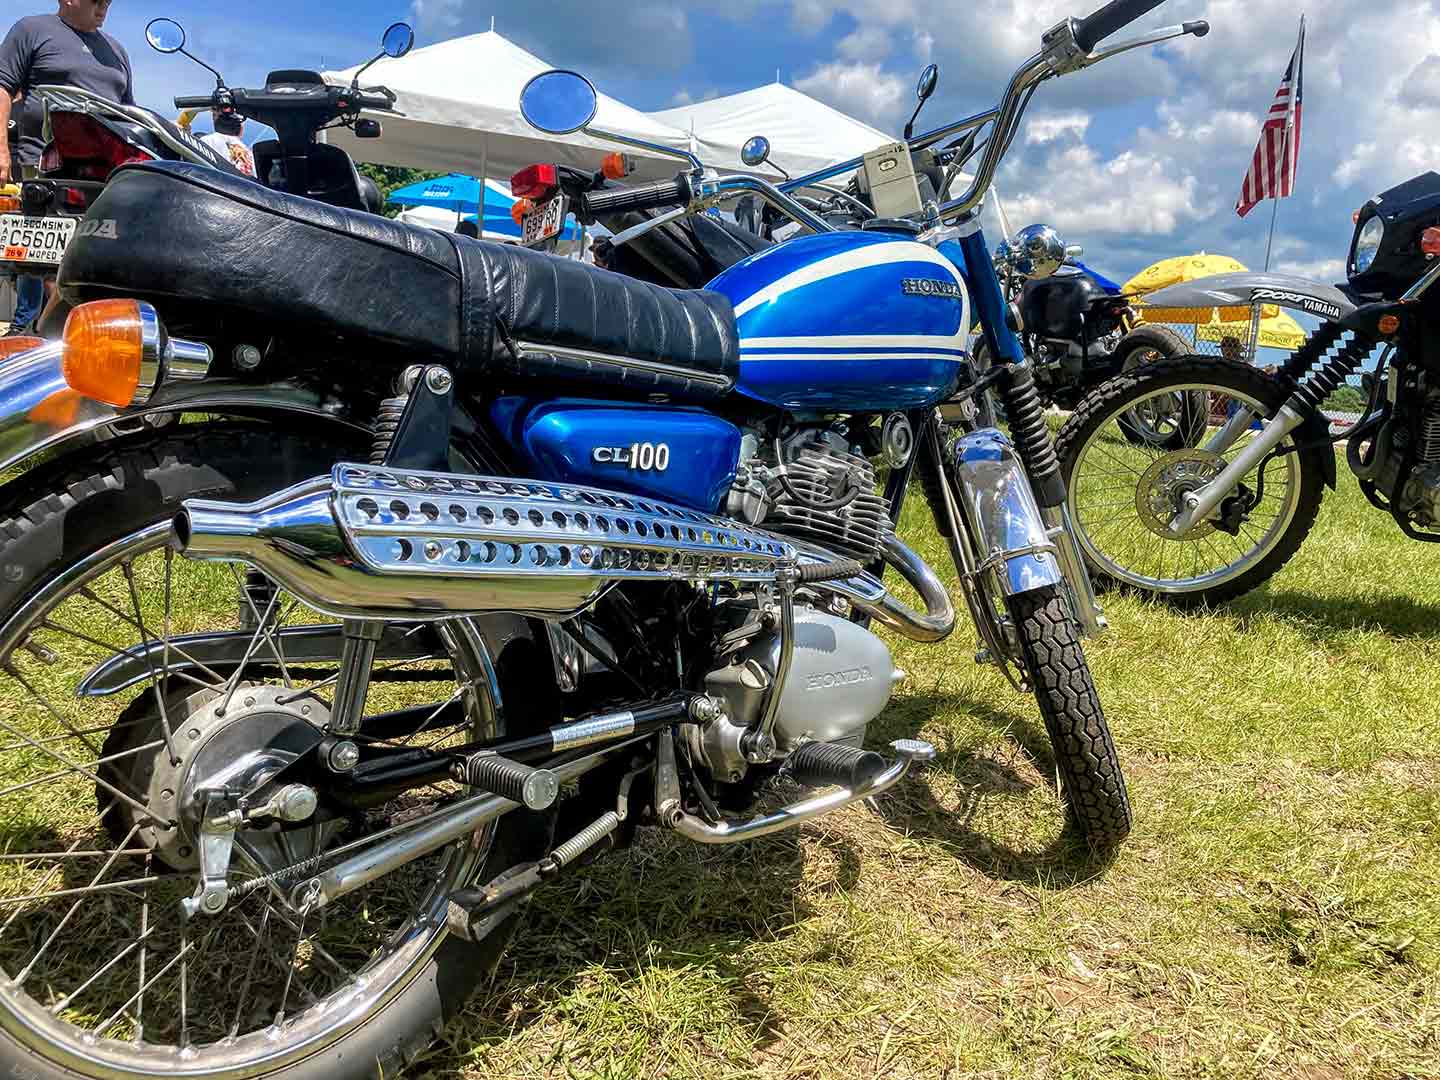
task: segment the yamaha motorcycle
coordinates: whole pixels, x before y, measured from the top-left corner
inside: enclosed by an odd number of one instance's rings
[[[1332,287],[1285,274],[1227,273],[1158,290],[1146,302],[1162,308],[1225,308],[1241,319],[1263,305],[1284,307],[1324,321],[1273,375],[1242,362],[1201,356],[1168,361],[1120,376],[1095,390],[1065,424],[1057,440],[1068,485],[1068,508],[1088,562],[1101,582],[1132,588],[1179,607],[1221,604],[1249,592],[1273,576],[1295,554],[1314,525],[1324,491],[1336,487],[1335,442],[1346,441],[1346,460],[1371,504],[1391,515],[1407,537],[1440,542],[1440,355],[1434,342],[1440,291],[1432,290],[1440,271],[1440,176],[1430,171],[1374,198],[1357,212],[1345,284]],[[1333,438],[1323,405],[1379,349],[1378,366],[1363,375],[1369,398],[1361,421]],[[1155,416],[1172,441],[1166,446],[1135,446],[1125,439],[1118,419],[1137,409]]]
[[[915,642],[945,641],[957,615],[940,577],[893,533],[902,497],[918,469],[988,655],[1037,697],[1075,830],[1097,849],[1113,848],[1131,828],[1126,788],[1079,638],[1099,620],[1067,528],[1057,461],[973,216],[1036,85],[1129,49],[1206,29],[1193,22],[1105,48],[1098,43],[1155,5],[1128,0],[1053,27],[994,108],[915,138],[923,146],[987,125],[993,132],[966,192],[912,221],[837,232],[771,183],[688,168],[670,183],[598,193],[623,208],[668,205],[683,213],[749,191],[806,225],[807,234],[736,263],[702,290],[669,290],[576,262],[346,211],[185,161],[126,165],[109,180],[62,264],[57,285],[71,308],[62,338],[0,363],[0,467],[32,466],[0,489],[0,761],[0,969],[0,1067],[27,1078],[391,1076],[413,1060],[498,959],[530,894],[652,824],[702,844],[729,845],[790,828],[891,789],[935,752],[919,739],[868,750],[865,736],[901,677],[878,627]],[[1010,409],[1016,443],[982,430],[942,447],[933,414],[963,373],[972,302],[1005,364],[988,377]],[[588,82],[556,71],[529,84],[523,111],[543,131],[585,127],[596,102]],[[82,436],[123,416],[141,430],[94,448]],[[933,231],[954,255],[918,240]]]
[[[55,272],[87,211],[115,171],[123,165],[151,161],[186,161],[238,176],[243,175],[223,156],[171,120],[143,107],[122,105],[78,87],[42,86],[33,94],[43,111],[42,129],[47,143],[37,175],[22,182],[18,196],[0,218],[0,273]],[[413,46],[414,32],[404,23],[393,24],[383,35],[381,52],[362,68],[349,87],[326,85],[318,73],[293,70],[271,72],[263,89],[228,88],[221,74],[185,50],[185,29],[171,19],[153,19],[147,27],[147,41],[158,53],[183,54],[213,73],[218,84],[211,94],[176,99],[177,107],[230,113],[274,128],[278,136],[254,146],[259,179],[270,186],[341,207],[380,213],[384,201],[375,183],[360,175],[348,155],[315,139],[318,132],[339,123],[352,128],[359,137],[380,137],[380,121],[360,118],[360,110],[391,111],[396,97],[386,87],[359,87],[360,74],[382,58],[405,56]]]

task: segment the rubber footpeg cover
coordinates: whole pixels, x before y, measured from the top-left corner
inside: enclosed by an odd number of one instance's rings
[[[836,785],[853,789],[871,783],[888,768],[885,758],[876,752],[838,743],[813,742],[805,745],[791,754],[787,764],[788,771],[797,782],[808,787],[822,787]]]

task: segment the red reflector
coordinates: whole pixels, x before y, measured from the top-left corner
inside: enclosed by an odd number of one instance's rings
[[[84,192],[74,187],[65,187],[62,192],[62,201],[67,208],[84,210],[87,206],[87,201]]]
[[[65,164],[80,162],[85,164],[79,171],[97,179],[106,179],[110,173],[124,164],[154,160],[153,155],[124,141],[101,123],[84,114],[57,111],[50,114],[54,148]]]
[[[1395,334],[1398,330],[1400,326],[1400,321],[1398,317],[1394,315],[1385,315],[1380,317],[1377,323],[1377,328],[1380,333],[1387,336]]]
[[[52,173],[59,170],[62,165],[62,158],[57,146],[53,142],[46,145],[42,153],[40,165],[42,173]]]
[[[527,198],[539,200],[547,199],[558,186],[558,170],[554,164],[536,164],[520,171],[513,175],[511,181],[512,194],[517,198]]]
[[[1433,256],[1440,255],[1440,227],[1429,227],[1422,233],[1421,242],[1421,249],[1423,253]]]

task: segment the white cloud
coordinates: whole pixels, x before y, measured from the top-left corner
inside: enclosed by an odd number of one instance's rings
[[[1283,260],[1272,262],[1274,272],[1294,275],[1314,281],[1329,283],[1343,281],[1345,277],[1345,261],[1340,258],[1321,258],[1298,261]]]
[[[412,0],[411,19],[420,35],[429,40],[442,39],[454,33],[460,26],[464,10],[464,0]]]
[[[1155,155],[1128,150],[1106,161],[1089,145],[1079,144],[1049,153],[1041,168],[1006,181],[1005,206],[1012,221],[1046,220],[1063,233],[1079,236],[1112,235],[1170,236],[1183,225],[1202,220],[1215,212],[1214,200],[1204,197],[1199,180],[1191,174],[1177,174],[1168,161]]]
[[[907,92],[907,84],[901,77],[883,71],[878,63],[834,61],[820,66],[809,75],[795,81],[796,88],[817,98],[852,116],[882,128],[893,125],[903,108]]]
[[[1077,111],[1054,113],[1036,113],[1026,121],[1025,142],[1032,145],[1056,142],[1064,137],[1084,138],[1089,127],[1091,118],[1087,113]]]
[[[891,51],[891,36],[879,27],[871,26],[857,29],[839,42],[836,49],[840,56],[851,61],[880,61],[885,59]]]

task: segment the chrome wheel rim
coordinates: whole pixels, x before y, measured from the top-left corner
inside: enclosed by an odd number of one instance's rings
[[[1090,564],[1111,579],[1154,593],[1181,594],[1210,590],[1242,576],[1272,552],[1292,522],[1299,504],[1301,472],[1297,454],[1284,454],[1266,466],[1263,500],[1234,536],[1206,525],[1181,538],[1162,538],[1154,528],[1155,520],[1168,521],[1164,510],[1154,506],[1149,514],[1141,512],[1142,484],[1164,474],[1163,463],[1195,459],[1219,429],[1232,406],[1242,406],[1263,417],[1268,411],[1258,400],[1223,387],[1197,383],[1165,388],[1112,413],[1091,433],[1077,455],[1068,486],[1069,509],[1078,539]],[[1179,399],[1182,394],[1203,394],[1210,407],[1183,441],[1202,450],[1166,451],[1148,442],[1137,445],[1126,439],[1118,421],[1155,398]],[[1223,459],[1229,461],[1258,433],[1251,428],[1224,452]],[[1257,469],[1243,481],[1253,493],[1256,489]],[[1184,492],[1177,482],[1172,493],[1176,498]],[[1294,446],[1289,438],[1282,446]]]
[[[195,877],[173,872],[136,839],[144,827],[164,824],[153,806],[109,771],[135,754],[171,752],[148,738],[122,755],[103,753],[118,712],[146,712],[145,696],[157,697],[154,678],[110,699],[63,700],[55,688],[75,683],[95,660],[144,640],[169,642],[188,622],[215,614],[204,605],[183,615],[175,601],[182,586],[211,585],[231,567],[186,563],[167,549],[168,524],[157,524],[115,542],[51,579],[0,631],[0,836],[0,1026],[40,1056],[88,1075],[260,1076],[331,1045],[353,1032],[409,985],[444,939],[444,896],[477,873],[493,840],[493,827],[357,892],[354,905],[312,914],[283,907],[280,892],[260,882],[222,914],[181,924],[173,900],[193,889]],[[452,677],[465,717],[452,731],[427,730],[416,744],[492,736],[496,713],[483,645],[472,631],[458,627],[440,634],[446,655],[395,668],[379,697],[405,705],[416,683]],[[269,654],[291,691],[318,698],[325,681],[292,679],[281,650]],[[275,593],[266,626],[305,612],[282,592]],[[108,803],[133,812],[120,837],[107,823]],[[367,823],[328,845],[360,846],[371,829]],[[428,793],[431,805],[443,805],[460,792],[442,785]],[[220,673],[191,666],[189,678],[216,683]],[[423,813],[427,804],[418,796],[399,813]],[[245,871],[254,882],[271,868],[252,863]],[[246,685],[244,663],[224,681]],[[164,614],[156,617],[157,593],[164,596]],[[116,631],[128,625],[134,635],[120,640]],[[256,630],[251,651],[267,639]]]

